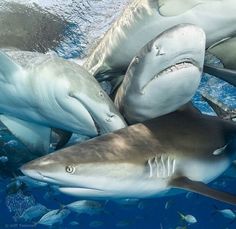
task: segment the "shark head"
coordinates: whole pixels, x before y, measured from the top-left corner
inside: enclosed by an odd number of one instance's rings
[[[132,61],[127,71],[124,81],[119,89],[115,99],[115,103],[124,114],[128,121],[132,123],[143,121],[166,114],[175,110],[190,100],[196,92],[200,82],[203,65],[205,49],[205,34],[203,30],[195,25],[187,24],[181,24],[170,29],[164,32],[148,43],[143,47]]]
[[[110,132],[126,126],[124,119],[122,117],[107,94],[103,90],[94,77],[85,69],[82,66],[55,56],[50,56],[45,61],[45,58],[39,66],[34,66],[33,70],[29,73],[32,75],[37,75],[37,87],[35,86],[38,90],[37,92],[43,99],[38,102],[41,109],[43,109],[44,115],[51,125],[55,127],[90,136],[96,136],[97,134]],[[53,112],[55,115],[51,115]]]

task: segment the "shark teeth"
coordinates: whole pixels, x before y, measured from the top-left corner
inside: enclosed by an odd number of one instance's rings
[[[178,70],[191,67],[194,66],[193,63],[189,62],[180,62],[182,63],[178,63],[174,65],[173,65],[162,71],[156,76],[154,77],[156,77],[166,74],[177,71]]]
[[[188,60],[183,60],[182,62],[176,63],[177,64],[171,66],[167,68],[155,75],[154,76],[154,77],[143,86],[140,91],[140,94],[144,95],[145,94],[145,90],[146,88],[152,81],[165,74],[167,74],[177,71],[181,69],[192,67],[194,66],[197,67],[197,65],[194,60],[190,59],[186,59]]]

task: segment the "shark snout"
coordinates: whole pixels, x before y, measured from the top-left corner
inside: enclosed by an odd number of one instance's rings
[[[34,179],[41,180],[45,179],[44,178],[43,174],[42,173],[38,171],[34,168],[33,167],[28,165],[29,164],[26,164],[22,166],[21,165],[20,169],[23,174],[30,177]]]
[[[34,160],[27,163],[21,166],[20,169],[23,174],[37,180],[44,181],[48,179],[48,175],[54,171],[54,166],[55,162],[54,161],[47,158],[47,160],[39,158],[39,159]]]

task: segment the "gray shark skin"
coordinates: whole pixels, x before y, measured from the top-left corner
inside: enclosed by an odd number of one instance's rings
[[[68,24],[67,22],[58,16],[50,13],[45,10],[34,4],[34,6],[26,5],[15,2],[8,2],[3,0],[0,4],[0,23],[1,27],[0,34],[0,48],[13,47],[18,48],[22,50],[29,51],[33,51],[46,52],[56,47],[63,38],[63,34]]]
[[[40,151],[47,151],[51,132],[51,128],[56,128],[71,132],[78,133],[82,135],[93,137],[99,134],[106,133],[125,127],[126,123],[110,99],[102,89],[94,77],[93,77],[84,69],[80,66],[72,62],[65,60],[54,55],[49,55],[38,53],[18,51],[8,51],[7,54],[0,51],[0,111],[1,115],[0,119],[8,128],[19,139],[33,150]]]
[[[125,118],[128,123],[132,124],[160,116],[174,111],[191,100],[195,93],[200,83],[205,53],[205,34],[203,30],[195,25],[186,24],[182,24],[169,29],[164,32],[146,44],[137,54],[133,59],[129,66],[123,81],[116,94],[114,102],[117,107]]]
[[[99,80],[105,80],[108,78],[115,78],[118,76],[123,75],[132,59],[136,54],[145,44],[164,31],[176,25],[183,23],[189,23],[202,27],[206,34],[206,48],[209,47],[225,38],[230,37],[236,34],[236,30],[235,26],[236,20],[236,5],[234,0],[226,0],[222,1],[214,0],[204,0],[206,1],[196,0],[134,0],[127,7],[119,19],[115,22],[111,28],[102,39],[99,44],[91,53],[84,65],[85,68]]]
[[[21,171],[26,175],[38,180],[50,183],[54,183],[61,186],[60,191],[64,193],[80,197],[93,198],[143,198],[177,194],[173,187],[196,192],[223,201],[236,205],[236,197],[226,193],[211,189],[204,184],[215,179],[227,169],[235,156],[236,150],[235,142],[236,126],[230,122],[224,121],[216,117],[207,116],[201,114],[197,111],[184,109],[176,112],[124,128],[109,134],[97,137],[86,142],[63,149],[30,162],[21,167]]]

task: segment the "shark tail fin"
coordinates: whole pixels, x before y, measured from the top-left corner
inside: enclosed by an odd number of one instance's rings
[[[215,98],[210,95],[206,92],[201,92],[201,97],[202,95],[203,100],[205,100],[219,117],[225,120],[235,120],[236,122],[236,109],[232,109],[230,108],[226,105],[219,101]]]

